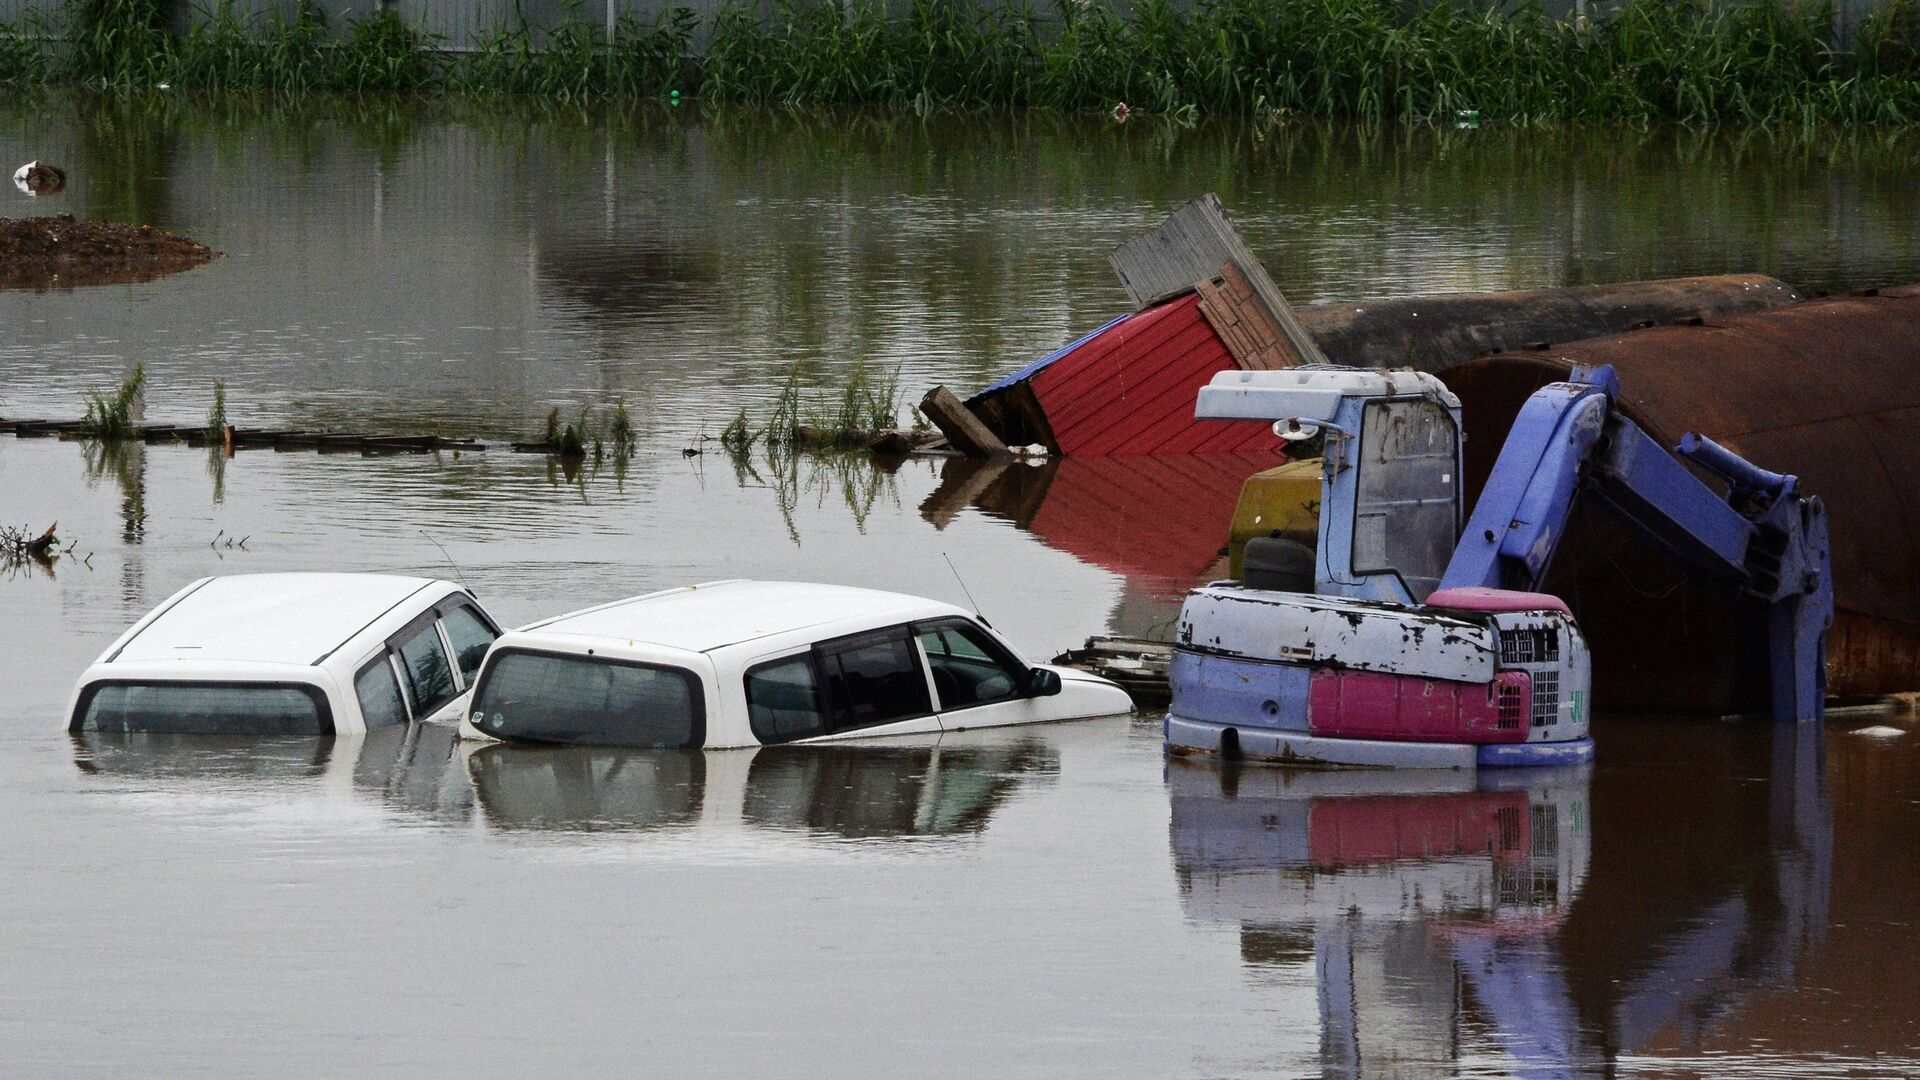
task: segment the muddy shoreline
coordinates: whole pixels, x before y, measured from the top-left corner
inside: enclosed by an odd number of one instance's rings
[[[222,254],[199,242],[142,225],[80,221],[69,215],[0,220],[0,289],[50,289],[102,284],[141,283],[193,268],[218,258]]]

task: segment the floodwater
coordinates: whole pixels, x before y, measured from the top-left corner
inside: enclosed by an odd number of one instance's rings
[[[568,469],[505,450],[382,457],[82,445],[0,436],[0,524],[59,527],[74,548],[53,565],[0,571],[0,971],[0,1073],[23,1076],[1026,1075],[1030,1076],[1455,1075],[1887,1076],[1919,1074],[1920,740],[1906,720],[1836,719],[1823,728],[1601,717],[1593,769],[1483,778],[1233,771],[1163,761],[1153,715],[908,743],[701,754],[459,747],[439,728],[322,743],[68,738],[61,716],[75,676],[127,623],[195,576],[286,569],[399,570],[461,577],[508,624],[642,590],[723,577],[792,577],[906,589],[977,607],[1036,659],[1108,629],[1151,633],[1213,565],[1235,489],[1259,459],[1021,465],[730,462],[703,441],[741,409],[762,414],[792,365],[823,395],[856,367],[898,372],[906,399],[941,381],[964,392],[1122,310],[1104,252],[1189,196],[1216,189],[1297,301],[1759,269],[1813,290],[1920,280],[1920,136],[1879,133],[1434,131],[1112,125],[1097,119],[571,109],[511,104],[112,102],[60,95],[0,102],[0,162],[42,157],[68,167],[67,192],[5,209],[154,223],[227,252],[211,266],[146,284],[0,294],[0,416],[66,417],[138,359],[149,369],[148,419],[198,423],[221,376],[236,424],[529,435],[549,409],[629,403],[643,440],[633,460]]]

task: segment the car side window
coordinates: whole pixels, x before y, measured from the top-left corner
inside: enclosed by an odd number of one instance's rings
[[[764,744],[776,744],[828,733],[826,717],[822,710],[812,654],[804,654],[759,665],[746,671],[745,686],[751,728],[756,738]]]
[[[878,725],[929,714],[933,711],[924,671],[905,626],[822,644],[816,649],[821,675],[824,679],[830,726],[835,732]]]
[[[394,646],[410,683],[415,718],[424,719],[459,694],[451,665],[434,620],[428,620],[403,634]]]
[[[496,635],[492,627],[469,606],[462,604],[444,612],[442,622],[453,648],[455,663],[462,673],[464,683],[469,686],[473,684],[479,669]]]
[[[980,628],[962,620],[916,627],[918,639],[928,659],[940,707],[943,711],[1009,700],[1019,696],[1022,671]]]
[[[363,667],[355,679],[355,691],[367,730],[371,730],[405,723],[408,718],[398,679],[388,654],[383,650],[378,657]]]

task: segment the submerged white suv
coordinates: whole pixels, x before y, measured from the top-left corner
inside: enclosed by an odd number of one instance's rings
[[[188,585],[133,625],[80,676],[69,710],[69,731],[281,735],[324,735],[354,733],[417,720],[451,720],[462,715],[481,663],[500,629],[472,595],[456,583],[426,578],[357,573],[277,573],[203,578]]]

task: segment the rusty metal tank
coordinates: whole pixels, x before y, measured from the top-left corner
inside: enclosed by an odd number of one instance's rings
[[[1545,350],[1496,354],[1451,367],[1442,376],[1462,400],[1466,423],[1467,494],[1476,497],[1519,406],[1534,389],[1565,376],[1575,364],[1612,364],[1621,378],[1627,413],[1669,447],[1687,430],[1705,433],[1767,469],[1799,475],[1804,489],[1823,498],[1829,511],[1838,615],[1829,639],[1829,688],[1835,697],[1856,698],[1920,689],[1920,285],[1871,294],[1811,301],[1767,311],[1641,330]],[[1597,706],[1628,710],[1746,712],[1762,710],[1766,688],[1763,614],[1757,604],[1725,598],[1689,581],[1598,509],[1577,510],[1547,586],[1572,604],[1593,649]]]
[[[1717,318],[1795,303],[1802,298],[1787,284],[1761,274],[1707,276],[1461,295],[1444,295],[1326,303],[1294,308],[1301,322],[1331,361],[1359,366],[1411,366],[1430,373],[1489,352],[1567,343],[1690,318]]]

